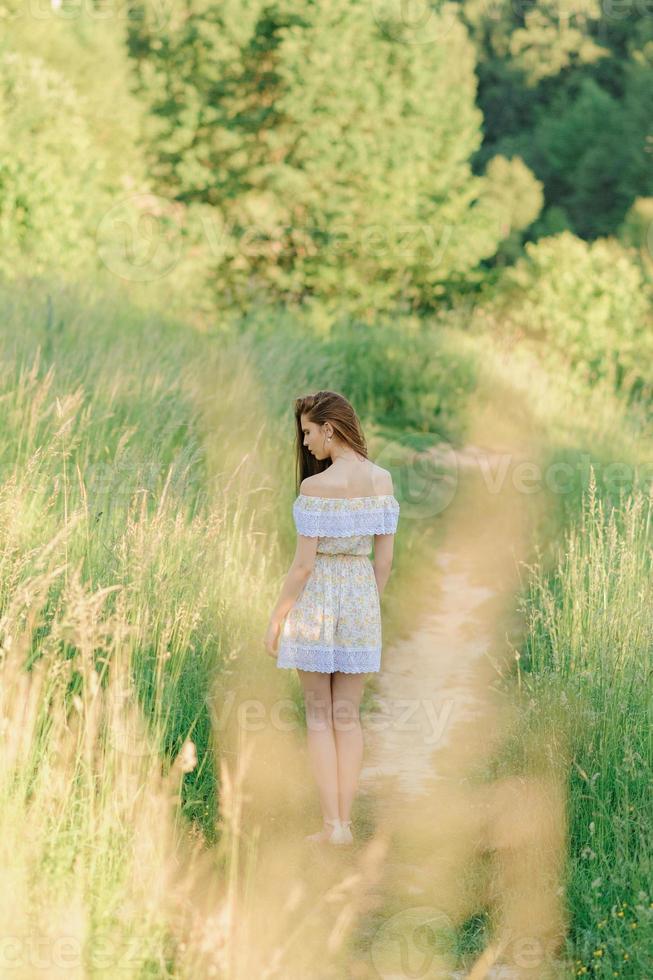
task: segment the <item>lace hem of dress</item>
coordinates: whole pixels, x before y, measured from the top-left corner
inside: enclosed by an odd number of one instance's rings
[[[277,664],[278,668],[298,668],[302,670],[332,673],[336,671],[350,673],[377,672],[380,668],[381,646],[359,648],[289,643],[285,643],[278,653]]]
[[[396,532],[398,521],[398,511],[385,509],[347,512],[307,511],[297,505],[293,508],[296,527],[299,534],[311,537],[347,537],[360,535],[391,534]]]

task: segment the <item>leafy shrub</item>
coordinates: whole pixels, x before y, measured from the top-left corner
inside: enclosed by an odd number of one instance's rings
[[[489,300],[487,308],[502,325],[527,338],[537,339],[563,357],[590,381],[605,377],[613,381],[617,389],[633,390],[650,381],[651,328],[653,324],[651,289],[637,260],[635,251],[612,239],[599,239],[589,244],[566,231],[525,245],[526,255],[506,270]]]
[[[101,184],[103,160],[95,148],[80,110],[80,96],[61,74],[45,65],[41,59],[6,51],[0,54],[0,271],[9,277],[21,273],[38,274],[54,267],[79,273],[81,264],[92,263],[95,253],[93,233],[102,209],[103,195]]]

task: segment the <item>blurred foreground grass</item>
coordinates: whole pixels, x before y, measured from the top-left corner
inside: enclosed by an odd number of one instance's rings
[[[0,293],[0,507],[2,726],[1,824],[5,878],[0,907],[2,935],[16,938],[22,958],[14,976],[34,976],[33,941],[46,942],[47,975],[112,976],[118,961],[124,976],[239,976],[259,960],[241,962],[242,935],[236,928],[242,836],[237,749],[218,720],[226,692],[266,672],[302,707],[295,677],[278,671],[262,647],[262,633],[292,552],[292,399],[323,386],[345,391],[360,413],[372,458],[394,470],[397,496],[410,492],[421,450],[443,440],[464,444],[466,402],[470,394],[520,405],[539,432],[545,460],[574,463],[574,476],[547,525],[539,529],[543,558],[525,587],[530,687],[524,706],[524,745],[566,721],[541,705],[574,703],[568,742],[574,759],[562,753],[556,764],[568,766],[573,835],[570,845],[571,952],[596,975],[619,962],[620,975],[650,954],[651,770],[648,510],[636,495],[639,470],[652,449],[645,413],[626,408],[605,388],[586,389],[570,376],[541,367],[533,355],[447,317],[440,323],[384,322],[374,329],[344,322],[321,334],[279,310],[259,311],[245,321],[199,331],[108,292],[91,297],[38,281]],[[385,596],[384,642],[416,615],[427,600],[418,588],[437,540],[438,520],[406,520],[397,539],[395,571]],[[596,500],[615,503],[605,468],[615,458],[629,466],[632,479],[621,492],[638,500],[619,525],[605,525]],[[588,518],[583,508],[583,455],[599,478]],[[498,764],[519,765],[513,743]]]

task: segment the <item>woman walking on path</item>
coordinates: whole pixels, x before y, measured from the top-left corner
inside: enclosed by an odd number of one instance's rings
[[[295,400],[297,485],[299,492],[292,509],[298,536],[295,556],[270,618],[264,646],[280,668],[296,668],[303,690],[306,709],[309,755],[318,787],[324,828],[305,839],[345,845],[353,841],[350,815],[362,764],[364,745],[359,710],[366,674],[380,671],[382,640],[380,597],[390,575],[399,510],[390,473],[367,458],[366,444],[356,412],[345,397],[333,391],[322,391]],[[374,560],[369,558],[374,543]]]

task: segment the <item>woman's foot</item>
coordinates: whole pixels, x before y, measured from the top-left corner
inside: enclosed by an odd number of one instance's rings
[[[324,828],[318,832],[305,837],[305,841],[316,842],[326,842],[337,845],[353,843],[353,836],[351,830],[351,821],[341,821],[338,819],[324,819]]]
[[[339,825],[335,827],[331,836],[329,839],[329,843],[343,845],[352,844],[354,839],[351,830],[351,820],[346,821],[339,821]]]
[[[322,830],[314,834],[306,835],[305,840],[312,842],[327,842],[339,829],[340,823],[339,819],[328,819],[324,818],[324,826]]]

